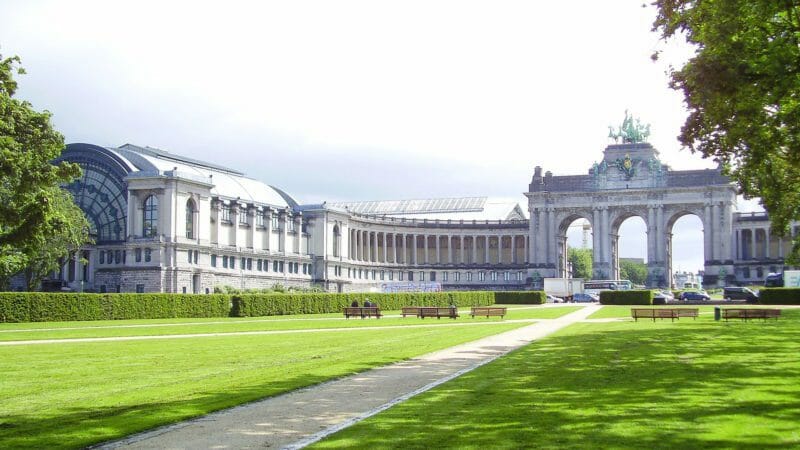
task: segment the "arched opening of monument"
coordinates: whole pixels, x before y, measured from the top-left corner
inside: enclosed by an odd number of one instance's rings
[[[593,271],[593,232],[591,224],[589,220],[580,216],[571,216],[563,221],[559,235],[563,244],[559,246],[561,256],[559,259],[561,269],[559,277],[592,279]]]
[[[702,221],[696,214],[686,212],[675,216],[667,225],[667,236],[666,250],[667,272],[670,276],[671,286],[675,288],[681,288],[685,282],[695,282],[700,283],[699,272],[704,270],[705,264],[705,248],[704,229]]]
[[[648,247],[647,224],[639,215],[624,215],[612,226],[611,243],[611,279],[617,279],[630,280],[633,284],[643,286],[647,284],[648,278]]]

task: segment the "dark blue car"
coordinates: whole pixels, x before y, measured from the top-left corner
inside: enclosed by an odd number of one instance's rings
[[[573,301],[576,302],[597,302],[599,301],[599,297],[595,295],[591,294],[580,293],[576,293],[573,297]]]
[[[686,291],[681,294],[681,300],[688,301],[686,300],[693,301],[710,301],[710,296],[704,292],[694,291]]]

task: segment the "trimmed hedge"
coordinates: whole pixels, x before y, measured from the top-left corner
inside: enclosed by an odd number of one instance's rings
[[[796,305],[800,304],[800,288],[761,288],[759,294],[759,298],[758,302],[761,304],[774,305]]]
[[[74,293],[12,292],[0,293],[0,321],[5,322],[81,321],[127,319],[179,318],[190,317],[229,317],[231,310],[231,301],[229,295],[159,294],[118,294],[114,293],[98,294]]]
[[[604,305],[652,305],[654,293],[650,290],[625,290],[623,291],[600,291],[600,303]]]
[[[494,303],[503,304],[544,304],[546,301],[546,293],[543,291],[503,291],[503,292],[494,292]]]
[[[398,310],[404,306],[448,306],[452,304],[459,306],[483,306],[495,304],[495,293],[483,291],[467,291],[463,292],[419,292],[397,293],[337,293],[265,294],[242,294],[233,296],[233,307],[230,316],[239,317],[250,317],[295,314],[340,313],[344,307],[350,306],[355,299],[362,306],[366,300],[379,305],[382,310]]]
[[[117,293],[94,294],[78,293],[10,292],[0,294],[0,322],[84,321],[103,320],[211,317],[246,317],[297,314],[337,313],[354,301],[363,304],[368,299],[385,310],[398,310],[403,306],[485,306],[497,303],[524,303],[529,304],[544,303],[545,296],[543,292],[504,292],[466,291],[460,292],[366,293],[308,293],[286,294],[279,293],[230,295],[174,294],[155,293],[151,294]]]

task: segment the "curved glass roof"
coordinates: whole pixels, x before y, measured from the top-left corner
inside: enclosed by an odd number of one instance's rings
[[[260,181],[245,176],[240,172],[218,165],[176,155],[161,150],[148,147],[141,147],[130,144],[125,144],[115,150],[135,164],[141,175],[158,175],[173,171],[177,171],[176,175],[212,184],[211,194],[224,198],[237,199],[247,203],[262,204],[284,208],[298,205],[289,195]]]

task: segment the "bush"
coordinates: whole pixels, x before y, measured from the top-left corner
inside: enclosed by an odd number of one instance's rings
[[[544,304],[546,301],[546,293],[543,291],[507,291],[503,292],[494,292],[494,303],[503,304]]]
[[[800,305],[800,288],[762,288],[759,293],[759,298],[758,302],[761,304],[774,305]]]
[[[604,305],[651,305],[653,301],[653,292],[650,290],[627,290],[623,291],[600,291],[600,303]]]
[[[0,293],[0,322],[80,321],[126,319],[180,318],[201,317],[228,317],[231,310],[230,296],[224,295],[158,294],[109,294],[25,292],[17,293]]]
[[[344,307],[350,306],[355,299],[361,306],[367,300],[380,306],[381,310],[398,310],[404,306],[448,306],[452,304],[459,306],[483,306],[495,304],[495,293],[482,291],[468,291],[466,292],[419,292],[397,293],[352,293],[340,294],[336,293],[242,294],[233,296],[233,307],[230,315],[237,317],[247,317],[298,314],[340,313]]]

